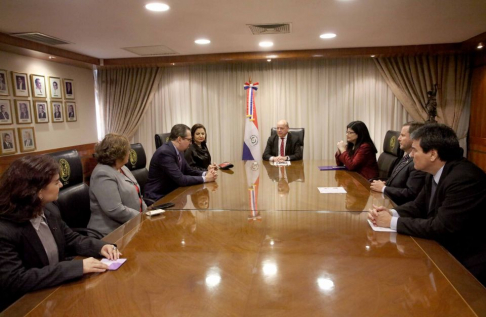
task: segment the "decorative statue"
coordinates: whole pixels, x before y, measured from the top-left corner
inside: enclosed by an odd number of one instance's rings
[[[433,88],[433,90],[428,91],[427,94],[427,99],[428,99],[426,104],[425,107],[426,113],[427,111],[428,118],[426,122],[432,123],[436,123],[438,121],[434,118],[437,116],[437,103],[436,99],[437,89],[438,85],[436,83]]]

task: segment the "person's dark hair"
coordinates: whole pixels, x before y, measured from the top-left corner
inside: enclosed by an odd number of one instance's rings
[[[441,161],[450,161],[458,159],[462,156],[463,151],[459,144],[457,136],[453,129],[444,124],[437,124],[426,124],[412,133],[411,138],[414,140],[418,140],[421,147],[424,153],[428,153],[431,150],[436,150]]]
[[[374,153],[377,153],[377,150],[371,138],[367,127],[364,122],[360,121],[353,121],[347,125],[347,129],[351,129],[352,130],[356,133],[358,137],[357,138],[356,144],[354,144],[350,142],[348,142],[347,146],[347,150],[351,156],[353,156],[355,152],[355,150],[359,148],[362,144],[367,143],[371,146]]]
[[[204,125],[198,123],[198,124],[193,125],[191,129],[192,143],[195,143],[195,134],[197,130],[201,128],[204,129],[205,133],[205,141],[202,142],[202,145],[205,145],[207,140],[207,134],[206,129]]]
[[[98,162],[98,163],[107,165],[114,166],[117,160],[121,160],[125,158],[127,154],[130,150],[130,145],[128,139],[124,136],[119,134],[111,133],[106,135],[102,141],[96,144],[95,149],[95,156]]]
[[[187,125],[183,124],[177,124],[172,127],[169,138],[172,141],[176,140],[178,137],[185,138],[186,138],[186,131],[188,130],[190,131],[191,130]]]
[[[424,125],[424,123],[412,121],[410,121],[408,122],[403,124],[402,127],[409,126],[409,133],[410,135],[416,130]]]
[[[16,222],[22,222],[27,221],[36,217],[42,213],[42,202],[38,195],[39,191],[49,185],[55,175],[59,173],[59,165],[50,155],[38,155],[36,156],[26,156],[14,161],[4,173],[0,180],[0,218]]]

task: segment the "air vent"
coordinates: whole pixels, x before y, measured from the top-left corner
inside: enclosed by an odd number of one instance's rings
[[[44,44],[49,45],[56,45],[69,44],[73,44],[63,40],[44,34],[35,32],[32,32],[28,33],[17,33],[9,34],[12,36]]]
[[[151,46],[131,47],[123,48],[123,49],[140,56],[160,56],[175,55],[180,53],[174,51],[166,46],[162,45],[157,45],[159,46]]]
[[[267,34],[286,34],[291,32],[291,24],[289,23],[282,23],[278,24],[266,24],[248,25],[251,31],[254,35]]]

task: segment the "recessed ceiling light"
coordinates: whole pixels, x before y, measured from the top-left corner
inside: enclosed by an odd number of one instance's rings
[[[273,58],[277,58],[279,56],[275,55],[270,55],[266,56],[266,58],[273,59]]]
[[[175,66],[175,63],[171,63],[172,66]]]
[[[313,57],[322,57],[324,55],[313,55]]]
[[[169,6],[163,3],[159,3],[155,2],[154,3],[150,3],[145,5],[145,7],[147,10],[157,12],[167,11],[171,8]]]
[[[322,34],[321,33],[320,38],[324,39],[328,39],[335,38],[336,36],[336,34],[332,33],[324,33],[326,34]]]
[[[261,42],[259,44],[260,47],[271,47],[273,46],[273,42],[265,41]]]
[[[477,49],[482,49],[483,48],[483,44],[481,43],[479,43],[477,47]]]
[[[55,59],[55,57],[53,56],[49,56],[49,59]]]
[[[207,39],[199,39],[195,40],[196,45],[197,44],[204,45],[211,43],[211,41]]]
[[[272,60],[271,59],[267,59],[267,62],[271,62]]]
[[[376,57],[374,56],[376,55],[371,55],[372,58]]]

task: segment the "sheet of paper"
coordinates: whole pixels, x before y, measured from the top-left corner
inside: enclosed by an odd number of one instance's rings
[[[343,193],[347,193],[345,189],[342,187],[318,187],[319,192],[322,194],[328,194]]]
[[[119,258],[119,259],[114,261],[103,258],[101,261],[101,262],[106,264],[109,266],[108,269],[109,270],[116,270],[128,259],[124,258]]]
[[[370,226],[374,231],[381,232],[396,232],[398,231],[389,228],[379,227],[376,226],[372,224],[372,223],[369,219],[367,220]]]
[[[274,165],[277,166],[290,166],[291,164],[291,162],[289,161],[286,161],[282,162],[274,162]]]

